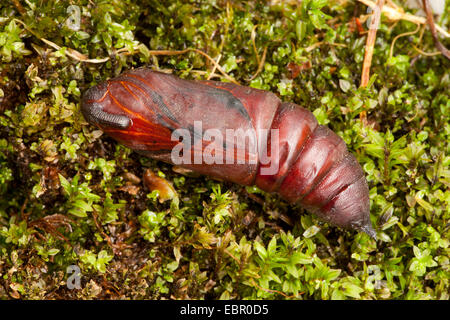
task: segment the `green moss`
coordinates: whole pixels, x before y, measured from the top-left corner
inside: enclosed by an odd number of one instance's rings
[[[384,19],[377,33],[369,86],[359,88],[366,39],[353,26],[353,16],[366,13],[366,8],[357,2],[310,0],[297,5],[281,1],[239,1],[77,1],[20,1],[24,10],[17,9],[12,2],[0,5],[0,298],[51,299],[129,298],[258,299],[449,299],[449,279],[450,137],[449,62],[441,55],[421,56],[412,45],[428,52],[436,51],[429,30],[397,39],[391,53],[391,44],[397,35],[415,30],[416,25],[405,21],[394,24]],[[169,69],[182,78],[207,79],[214,67],[205,57],[193,51],[177,55],[153,55],[151,50],[181,50],[194,47],[210,55],[233,78],[244,85],[269,90],[314,112],[320,123],[327,125],[343,138],[364,169],[370,187],[371,215],[379,240],[375,242],[366,235],[334,228],[302,210],[254,187],[247,188],[190,174],[175,173],[169,165],[139,156],[87,124],[80,112],[80,96],[89,87],[133,67],[148,65],[154,68]],[[143,183],[143,171],[149,168],[174,186],[177,196],[161,204],[157,190],[149,191]],[[82,289],[69,289],[65,284],[70,274],[67,267],[77,265],[82,273]],[[438,21],[446,30],[450,27],[449,9]],[[366,109],[368,125],[363,127],[358,114]],[[213,79],[228,81],[216,70]],[[82,62],[87,59],[97,59],[96,63]],[[409,13],[416,13],[400,3]],[[449,40],[441,39],[448,48]]]

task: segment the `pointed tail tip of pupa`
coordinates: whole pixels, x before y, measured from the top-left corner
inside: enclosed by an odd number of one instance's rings
[[[377,240],[377,236],[376,232],[373,227],[370,221],[369,222],[360,228],[360,230],[367,234],[373,239],[376,241]]]

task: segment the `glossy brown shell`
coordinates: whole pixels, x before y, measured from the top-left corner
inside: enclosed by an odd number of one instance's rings
[[[192,163],[181,166],[209,176],[245,185],[255,185],[268,192],[277,192],[287,201],[300,204],[323,220],[340,227],[357,229],[376,237],[370,221],[369,191],[362,169],[353,155],[349,153],[343,140],[326,126],[319,125],[311,112],[293,103],[283,103],[273,93],[233,84],[213,81],[192,81],[180,79],[172,75],[156,72],[146,68],[140,68],[128,72],[88,90],[83,97],[82,112],[87,121],[99,127],[110,136],[133,150],[150,157],[171,163],[171,150],[179,143],[171,139],[175,129],[186,129],[195,137],[194,121],[202,122],[202,130],[213,129],[219,130],[225,138],[227,129],[254,130],[258,142],[260,129],[278,129],[277,152],[271,155],[270,140],[263,146],[272,161],[268,164],[261,164],[258,152],[251,152],[246,144],[237,143],[233,156],[245,154],[245,160],[253,159],[254,163],[248,161],[244,163],[220,164]],[[216,143],[216,151],[227,153],[225,141],[204,141],[201,136],[192,141],[192,158],[196,152],[202,152],[210,143]],[[268,175],[262,174],[262,169],[276,163],[278,172]]]

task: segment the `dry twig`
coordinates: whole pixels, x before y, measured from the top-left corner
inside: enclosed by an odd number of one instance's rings
[[[385,0],[378,0],[377,5],[374,9],[373,15],[370,23],[369,30],[366,43],[364,59],[360,87],[366,87],[369,82],[370,74],[370,70],[372,59],[374,46],[376,38],[376,34],[378,29],[381,17],[381,12],[384,5]]]
[[[439,40],[437,33],[437,27],[434,22],[432,10],[431,11],[430,5],[428,0],[422,0],[423,6],[423,8],[427,16],[427,19],[428,23],[435,45],[438,49],[446,58],[450,60],[450,50],[447,49]]]
[[[183,54],[189,52],[195,52],[202,55],[210,61],[214,66],[226,79],[235,84],[239,84],[233,77],[229,76],[217,62],[207,54],[200,50],[193,48],[189,48],[184,50],[148,50],[149,54],[154,55],[178,55]],[[65,54],[70,57],[76,60],[81,62],[92,63],[103,63],[111,59],[107,57],[99,59],[90,59],[85,55],[75,50],[70,48],[66,48]],[[48,45],[56,50],[60,50],[62,48],[60,46],[46,39],[39,36],[33,31],[22,21],[17,19],[12,19],[15,21],[23,25],[26,30],[39,39]],[[127,48],[123,48],[116,51],[115,50],[115,54],[122,54],[122,53],[131,55],[139,51],[139,47],[135,47],[131,53]]]
[[[189,52],[195,52],[202,55],[209,60],[224,77],[231,82],[237,84],[239,84],[233,77],[229,76],[217,62],[207,54],[204,52],[200,50],[193,48],[187,48],[189,49],[179,50],[150,50],[149,53],[153,55],[178,55],[183,54]]]
[[[208,77],[207,76],[207,80],[209,80],[213,77],[215,76],[215,72],[217,68],[217,64],[218,66],[222,56],[220,53],[216,61],[216,63],[213,68]]]
[[[362,70],[361,81],[360,87],[365,87],[368,85],[370,77],[370,69],[372,61],[373,51],[376,38],[377,29],[378,29],[381,18],[381,14],[384,4],[385,0],[378,0],[376,5],[373,9],[373,13],[369,28],[369,30],[366,43],[365,52]],[[360,114],[360,119],[364,125],[367,121],[367,113],[364,109]]]
[[[421,26],[420,24],[417,24],[417,26],[416,30],[410,32],[406,32],[398,35],[394,38],[391,44],[389,56],[391,58],[393,55],[393,51],[395,43],[399,38],[406,36],[413,35],[418,32]]]
[[[81,62],[92,63],[103,63],[109,60],[110,58],[108,57],[100,59],[90,59],[85,55],[75,50],[70,48],[66,48],[66,50],[65,54],[70,57],[76,60]],[[18,19],[13,19],[14,21],[19,23],[24,26],[24,28],[34,36],[48,45],[56,50],[60,50],[62,48],[61,47],[53,42],[41,37],[38,35],[33,31],[22,21]]]
[[[382,7],[382,13],[390,20],[394,21],[403,20],[412,22],[416,24],[426,24],[427,20],[426,18],[413,15],[405,13],[402,9],[397,6],[391,6],[387,5]],[[374,9],[378,5],[374,2],[369,0],[357,0],[370,8]],[[438,25],[435,25],[436,30],[448,38],[450,37],[450,33],[448,32]]]
[[[266,46],[264,49],[262,58],[261,59],[259,63],[257,71],[253,75],[252,77],[247,80],[247,81],[251,81],[256,78],[258,74],[262,71],[265,61],[268,47]]]

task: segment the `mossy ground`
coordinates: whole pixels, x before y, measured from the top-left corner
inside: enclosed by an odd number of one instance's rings
[[[416,25],[406,21],[388,21],[384,15],[377,36],[371,69],[372,79],[367,89],[359,88],[367,28],[365,21],[359,26],[354,19],[366,13],[366,7],[357,1],[304,0],[301,4],[291,1],[118,1],[14,0],[0,3],[0,298],[5,299],[184,299],[449,299],[450,106],[450,63],[440,54],[424,55],[436,51],[429,30],[422,26],[415,34]],[[181,50],[194,47],[218,61],[224,72],[241,84],[272,91],[287,101],[292,101],[313,111],[320,123],[328,125],[344,139],[365,170],[370,189],[372,221],[376,227],[379,240],[324,224],[298,207],[288,205],[277,197],[259,190],[172,171],[172,166],[145,158],[120,145],[86,123],[80,112],[80,96],[86,89],[129,68],[147,65],[155,69],[169,70],[182,78],[207,79],[215,65],[196,50],[173,55],[150,50]],[[173,185],[177,194],[162,203],[158,192],[148,190],[143,181],[143,173],[148,168]],[[450,1],[438,22],[447,31],[450,25]],[[71,288],[73,271],[78,266],[82,275],[79,289]],[[358,115],[366,109],[368,122],[363,126]],[[213,79],[228,81],[216,68]],[[410,14],[418,12],[397,1]],[[450,40],[442,38],[443,44],[450,48]]]

